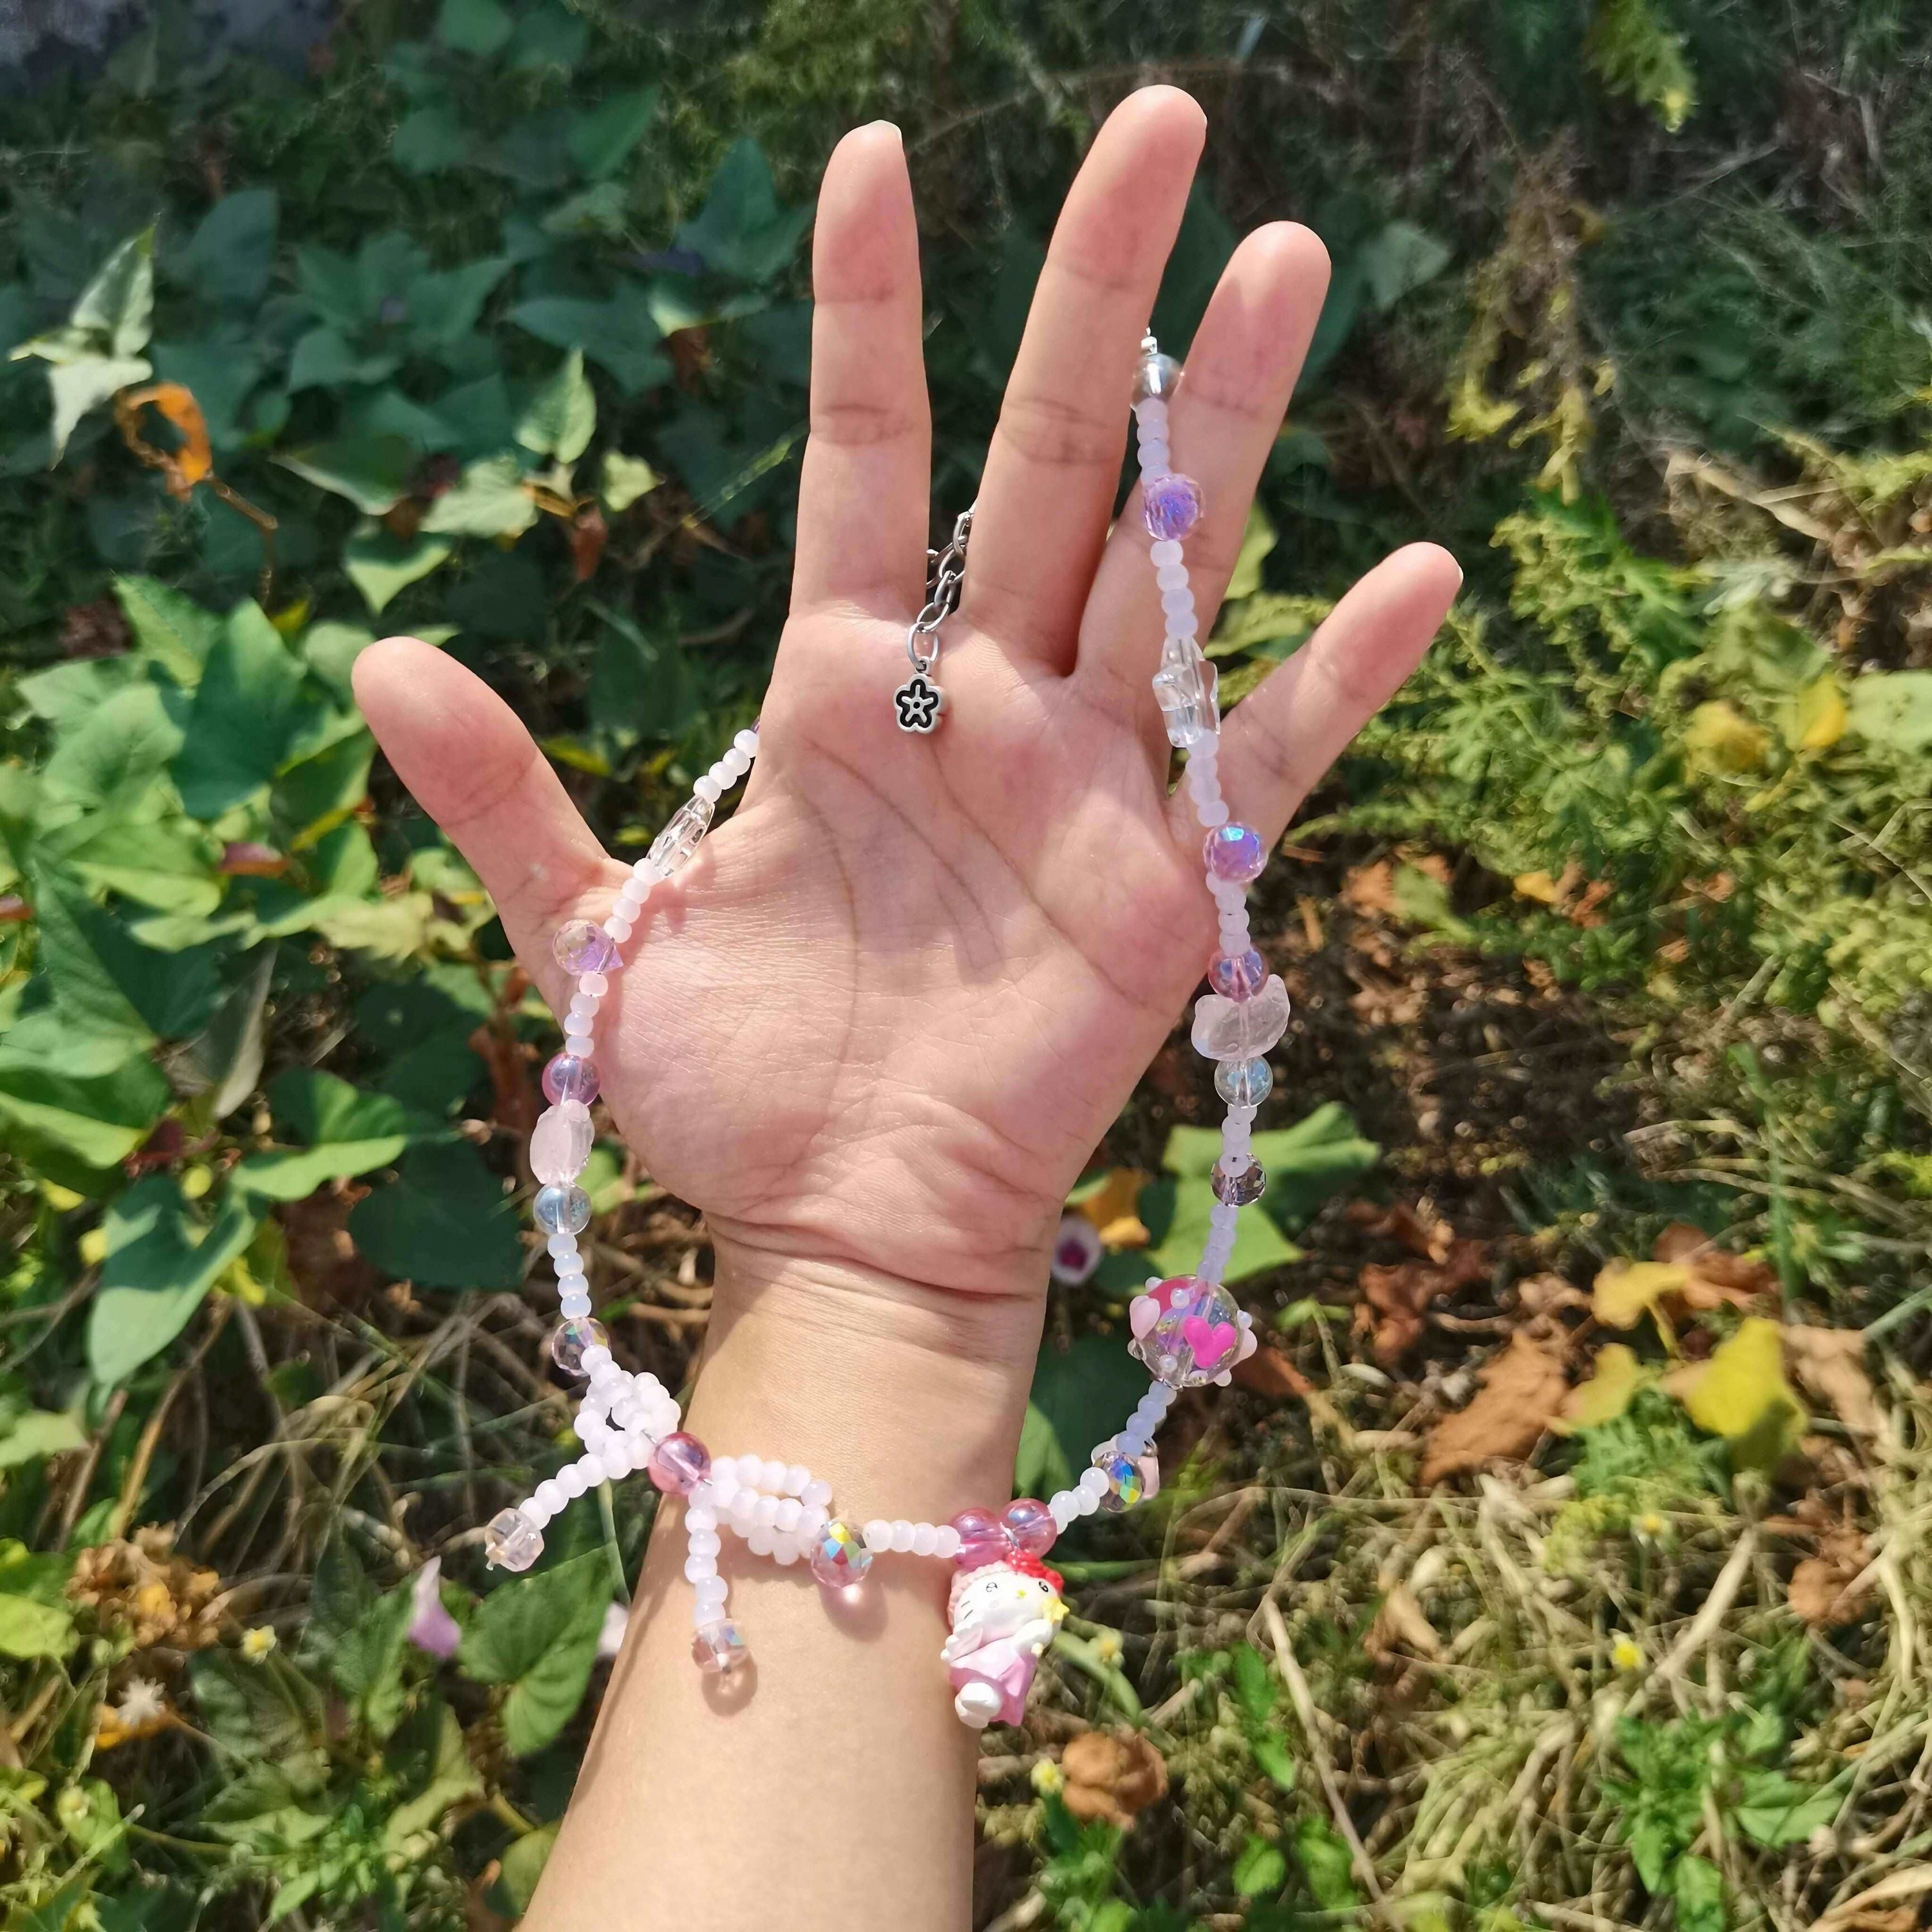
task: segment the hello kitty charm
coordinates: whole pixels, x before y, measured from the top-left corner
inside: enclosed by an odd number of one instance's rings
[[[1016,1549],[1004,1556],[968,1567],[956,1570],[948,1600],[951,1633],[940,1653],[955,1694],[954,1709],[962,1722],[978,1730],[995,1721],[1015,1725],[1021,1721],[1038,1662],[1066,1613],[1060,1576],[1032,1554]]]

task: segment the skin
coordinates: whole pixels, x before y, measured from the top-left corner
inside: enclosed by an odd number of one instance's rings
[[[1111,529],[1138,344],[1202,148],[1203,115],[1184,93],[1154,87],[1129,97],[1100,130],[1064,206],[987,459],[960,611],[946,626],[939,672],[952,708],[932,738],[908,737],[893,720],[906,625],[923,601],[930,442],[916,225],[898,130],[878,123],[848,135],[829,160],[818,211],[810,436],[802,466],[793,601],[761,718],[760,753],[736,812],[646,910],[598,1022],[604,1097],[653,1178],[703,1209],[716,1249],[715,1307],[688,1426],[717,1451],[801,1460],[832,1482],[842,1513],[935,1520],[1005,1498],[1042,1316],[1048,1246],[1065,1194],[1198,985],[1215,934],[1193,818],[1168,790],[1168,754],[1150,689],[1163,628],[1135,502]],[[955,1718],[940,1664],[947,1574],[933,1562],[885,1556],[850,1607],[728,1541],[722,1566],[756,1666],[724,1685],[694,1670],[677,1510],[667,1508],[576,1795],[526,1922],[530,1928],[952,1928],[969,1923],[975,1739]],[[477,869],[523,962],[560,1009],[568,995],[548,940],[566,918],[605,915],[622,880],[518,720],[484,686],[436,650],[399,638],[371,646],[356,667],[358,698],[396,771]],[[1187,556],[1203,617],[1216,606],[1326,289],[1327,256],[1308,230],[1280,223],[1250,234],[1232,259],[1194,342],[1172,415],[1173,462],[1202,484],[1208,508]],[[1354,587],[1314,638],[1226,720],[1220,766],[1231,808],[1272,842],[1340,751],[1419,660],[1460,581],[1447,553],[1420,544],[1397,551]]]

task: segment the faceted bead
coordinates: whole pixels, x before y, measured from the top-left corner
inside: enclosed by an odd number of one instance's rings
[[[1239,1002],[1211,992],[1197,999],[1191,1034],[1192,1045],[1205,1058],[1219,1061],[1250,1060],[1260,1058],[1279,1042],[1287,1029],[1291,1002],[1280,976],[1271,976],[1254,997]]]
[[[1000,1518],[1007,1534],[1019,1549],[1036,1557],[1043,1557],[1052,1546],[1058,1532],[1048,1506],[1032,1498],[1022,1498],[1007,1504]]]
[[[572,920],[558,928],[553,937],[553,953],[560,965],[574,977],[589,974],[608,974],[618,969],[622,962],[617,944],[604,930],[586,919]]]
[[[1210,963],[1208,977],[1215,992],[1237,1001],[1248,1000],[1262,988],[1268,976],[1266,964],[1258,952],[1252,949],[1240,954],[1218,953]]]
[[[1185,750],[1200,743],[1218,730],[1216,701],[1218,676],[1214,666],[1204,658],[1197,645],[1170,639],[1164,652],[1162,666],[1151,681],[1171,745]]]
[[[544,1544],[542,1532],[521,1511],[511,1508],[499,1512],[486,1526],[484,1539],[486,1556],[490,1564],[515,1572],[527,1570],[541,1555]]]
[[[1003,1558],[1010,1550],[1010,1540],[998,1516],[987,1510],[975,1508],[962,1511],[952,1520],[951,1526],[961,1538],[957,1560],[961,1568],[970,1568]]]
[[[690,861],[713,818],[714,808],[711,800],[695,796],[680,808],[654,840],[647,854],[647,863],[662,877],[670,878]]]
[[[1185,538],[1198,523],[1203,506],[1202,491],[1195,480],[1178,472],[1148,480],[1144,485],[1142,511],[1144,525],[1150,536],[1158,540],[1179,540]]]
[[[581,1102],[572,1102],[546,1109],[540,1116],[531,1135],[530,1160],[532,1173],[541,1184],[560,1184],[573,1181],[588,1163],[592,1144],[592,1130],[588,1113]]]
[[[656,1488],[667,1493],[688,1495],[711,1474],[712,1459],[702,1441],[681,1430],[664,1437],[653,1448],[646,1466],[646,1472]]]
[[[1143,357],[1137,368],[1133,398],[1136,404],[1150,398],[1171,399],[1182,377],[1182,365],[1173,358],[1163,353],[1156,352]]]
[[[1154,1306],[1145,1327],[1138,1330],[1130,1349],[1160,1380],[1176,1390],[1207,1383],[1234,1364],[1240,1338],[1238,1306],[1225,1286],[1192,1275],[1162,1280],[1148,1292]]]
[[[1231,1106],[1256,1107],[1265,1100],[1273,1087],[1273,1074],[1265,1060],[1257,1059],[1224,1061],[1217,1065],[1214,1077],[1215,1088],[1222,1099]]]
[[[567,1375],[575,1376],[582,1375],[584,1351],[593,1346],[608,1348],[610,1338],[604,1326],[592,1316],[572,1317],[559,1323],[551,1333],[549,1351],[556,1366]]]
[[[727,1618],[706,1624],[696,1632],[692,1646],[693,1659],[700,1670],[710,1675],[727,1677],[748,1664],[751,1654],[747,1644],[736,1624]]]
[[[572,1186],[552,1184],[540,1188],[532,1204],[532,1216],[536,1226],[548,1234],[580,1233],[588,1224],[591,1214],[590,1198],[582,1189]]]
[[[1146,1490],[1145,1479],[1138,1461],[1118,1452],[1111,1444],[1095,1452],[1092,1466],[1106,1477],[1108,1487],[1099,1498],[1099,1508],[1104,1512],[1118,1514],[1132,1508],[1142,1500]]]
[[[1248,1166],[1237,1175],[1228,1175],[1217,1163],[1210,1178],[1211,1189],[1216,1199],[1225,1204],[1244,1208],[1258,1200],[1266,1189],[1266,1171],[1251,1158]]]
[[[566,1053],[556,1055],[547,1064],[541,1080],[545,1097],[554,1104],[574,1100],[587,1107],[598,1094],[599,1083],[593,1061]]]
[[[1246,884],[1258,876],[1265,866],[1268,850],[1258,832],[1249,826],[1232,820],[1209,831],[1204,842],[1204,860],[1210,872],[1219,880]]]
[[[861,1582],[872,1565],[874,1556],[858,1526],[842,1518],[827,1522],[811,1540],[809,1564],[814,1578],[827,1588],[843,1589]]]

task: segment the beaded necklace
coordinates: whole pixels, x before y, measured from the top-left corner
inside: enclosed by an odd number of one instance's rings
[[[758,748],[756,728],[741,732],[637,863],[602,926],[576,919],[554,934],[554,956],[576,983],[564,1021],[564,1046],[542,1075],[548,1107],[532,1134],[535,1216],[556,1268],[562,1316],[549,1344],[559,1368],[589,1381],[574,1424],[584,1453],[488,1524],[484,1540],[491,1564],[526,1570],[542,1552],[544,1528],[573,1497],[643,1468],[660,1490],[684,1498],[685,1574],[693,1586],[694,1660],[708,1672],[730,1674],[750,1658],[718,1563],[727,1531],[782,1566],[804,1561],[827,1590],[860,1588],[876,1558],[890,1552],[951,1562],[950,1635],[941,1654],[958,1715],[971,1726],[1018,1720],[1036,1664],[1064,1612],[1059,1577],[1041,1560],[1076,1517],[1131,1508],[1159,1486],[1153,1438],[1178,1391],[1210,1382],[1226,1385],[1233,1366],[1256,1347],[1251,1322],[1222,1282],[1241,1208],[1260,1198],[1266,1177],[1251,1154],[1252,1123],[1273,1082],[1265,1057],[1286,1030],[1289,998],[1252,944],[1245,894],[1268,857],[1260,834],[1232,819],[1220,790],[1216,671],[1202,653],[1183,545],[1203,509],[1199,485],[1169,466],[1169,403],[1182,370],[1145,335],[1134,392],[1142,519],[1165,618],[1165,640],[1153,686],[1170,744],[1185,754],[1184,784],[1203,833],[1204,882],[1216,905],[1220,938],[1193,1013],[1192,1045],[1215,1065],[1215,1088],[1226,1105],[1208,1240],[1193,1274],[1150,1282],[1130,1305],[1130,1351],[1150,1372],[1150,1385],[1120,1432],[1096,1445],[1078,1481],[1051,1497],[965,1510],[944,1524],[838,1514],[831,1484],[802,1466],[748,1455],[716,1455],[681,1427],[676,1401],[656,1376],[620,1368],[594,1316],[578,1236],[589,1223],[591,1202],[577,1183],[592,1150],[590,1105],[598,1093],[592,1024],[646,899],[694,857],[722,794],[747,775]],[[914,676],[894,694],[898,721],[907,730],[928,734],[939,725],[945,701],[934,675],[939,627],[956,602],[971,524],[969,510],[935,566],[932,592],[908,635]]]

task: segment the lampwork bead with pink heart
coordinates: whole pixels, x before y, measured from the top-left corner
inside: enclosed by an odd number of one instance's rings
[[[1194,1276],[1182,1276],[1158,1282],[1134,1303],[1130,1312],[1135,1330],[1131,1349],[1156,1378],[1178,1390],[1214,1380],[1238,1358],[1242,1334],[1239,1307],[1225,1286]]]

